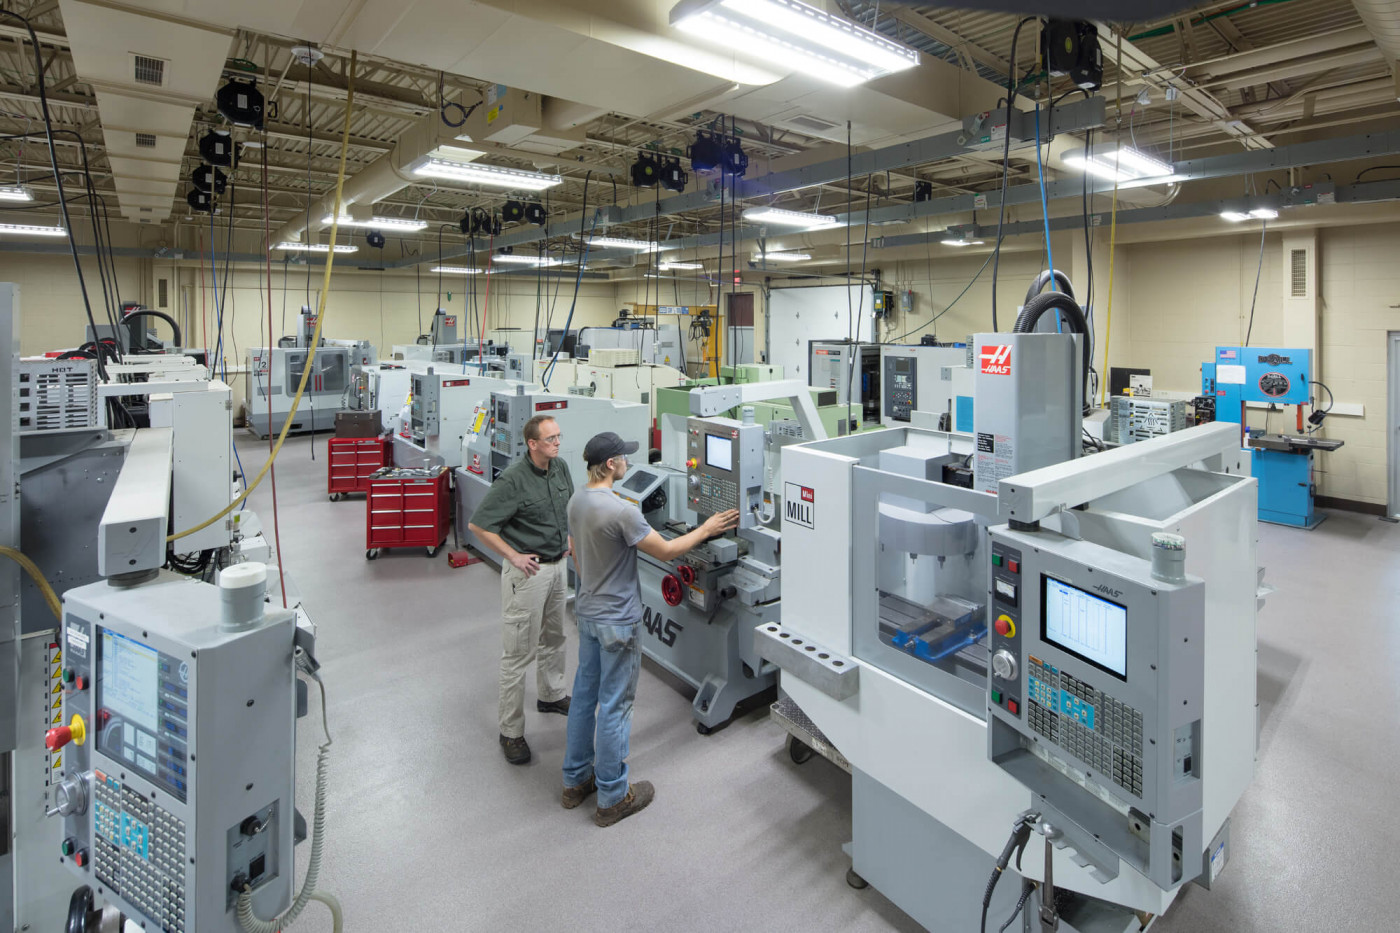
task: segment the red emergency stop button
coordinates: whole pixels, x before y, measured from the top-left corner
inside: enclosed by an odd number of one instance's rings
[[[994,624],[994,629],[998,635],[1009,638],[1015,636],[1015,625],[1013,620],[1006,614],[1002,614],[996,620]]]
[[[84,744],[86,737],[86,725],[81,716],[74,714],[68,725],[56,727],[48,730],[45,736],[45,746],[51,751],[59,749],[72,742],[80,746]]]

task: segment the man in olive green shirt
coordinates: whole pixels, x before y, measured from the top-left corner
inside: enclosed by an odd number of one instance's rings
[[[522,429],[529,453],[500,474],[473,515],[468,527],[480,540],[502,557],[501,589],[504,627],[499,699],[500,743],[510,764],[526,764],[532,755],[524,737],[524,678],[530,663],[537,660],[538,712],[568,715],[569,703],[565,683],[564,621],[567,589],[566,560],[572,546],[567,529],[567,506],[575,488],[567,466],[558,460],[561,435],[556,420],[540,414],[529,420]]]

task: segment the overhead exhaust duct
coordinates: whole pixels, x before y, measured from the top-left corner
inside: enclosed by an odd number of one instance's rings
[[[181,185],[180,170],[196,107],[212,99],[233,40],[228,30],[185,23],[82,0],[59,0],[77,75],[94,89],[121,216],[135,223],[156,223],[168,218]]]
[[[1400,0],[1353,0],[1359,15],[1386,59],[1396,80],[1396,96],[1400,98],[1400,71],[1397,67],[1397,61],[1400,61]]]

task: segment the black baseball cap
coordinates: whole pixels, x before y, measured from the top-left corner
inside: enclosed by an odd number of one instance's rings
[[[628,455],[636,453],[639,448],[638,442],[627,442],[614,432],[602,432],[590,439],[584,449],[584,457],[586,464],[590,467],[605,463],[608,459],[622,455]]]

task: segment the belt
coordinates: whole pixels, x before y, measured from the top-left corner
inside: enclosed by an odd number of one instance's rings
[[[553,564],[563,559],[566,555],[562,553],[549,558],[542,558],[544,557],[537,558],[537,562],[542,565],[547,564]]]

